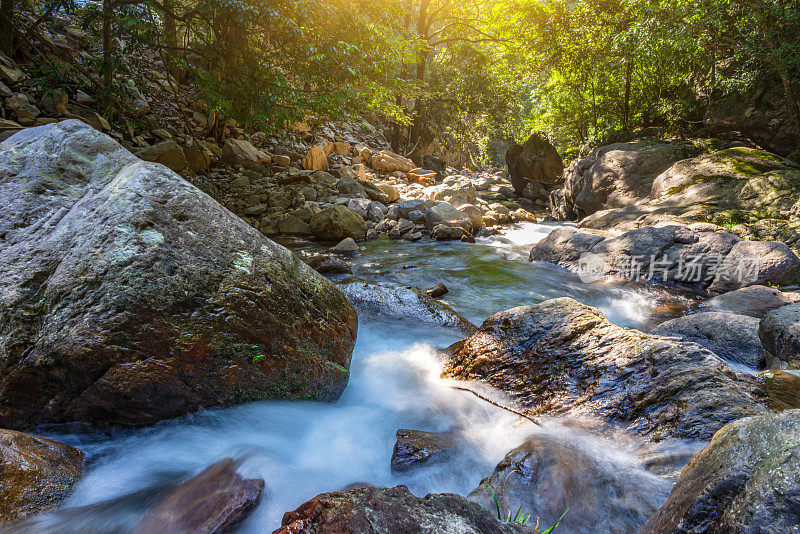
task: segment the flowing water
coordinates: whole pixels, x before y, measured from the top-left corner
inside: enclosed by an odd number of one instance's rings
[[[464,391],[456,390],[439,377],[440,365],[434,348],[447,346],[461,337],[457,332],[401,320],[361,316],[348,387],[340,400],[334,404],[271,402],[257,402],[229,409],[210,410],[144,429],[110,433],[54,433],[49,437],[81,448],[87,454],[88,472],[61,510],[37,517],[7,531],[47,533],[124,533],[134,526],[144,511],[171,487],[224,457],[240,458],[242,475],[263,477],[267,485],[262,503],[238,531],[262,534],[280,526],[282,514],[321,492],[340,490],[357,482],[390,486],[404,483],[415,495],[437,492],[470,493],[505,454],[535,432],[563,434],[579,440],[590,455],[635,471],[649,481],[644,491],[650,491],[656,504],[665,498],[671,483],[646,472],[634,453],[639,443],[622,444],[609,432],[607,440],[549,419],[541,429]],[[634,327],[647,325],[664,302],[676,300],[657,290],[605,284],[583,285],[575,275],[555,266],[527,262],[527,249],[557,226],[523,223],[502,237],[481,238],[477,244],[375,240],[366,244],[362,254],[354,260],[354,276],[375,280],[389,280],[426,288],[442,281],[451,290],[444,300],[468,319],[478,324],[495,311],[566,295],[601,309],[613,323]],[[464,445],[448,460],[401,475],[390,473],[390,459],[398,428],[458,432]]]

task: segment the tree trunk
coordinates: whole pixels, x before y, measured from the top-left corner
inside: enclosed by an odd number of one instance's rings
[[[631,78],[632,76],[632,59],[628,58],[626,65],[626,74],[625,89],[623,109],[623,131],[627,131],[629,129],[630,113]]]
[[[14,31],[13,18],[14,0],[2,0],[0,3],[0,52],[7,55],[11,55],[13,51]]]

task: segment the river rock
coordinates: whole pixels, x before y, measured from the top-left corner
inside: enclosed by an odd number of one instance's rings
[[[538,516],[540,526],[548,527],[554,524],[566,510],[566,514],[556,530],[577,534],[612,534],[637,532],[663,503],[669,493],[670,483],[641,469],[638,463],[616,458],[607,451],[599,452],[590,445],[588,436],[582,441],[568,435],[542,434],[529,437],[522,445],[508,453],[490,476],[481,481],[480,485],[468,498],[492,510],[496,507],[494,500],[496,495],[504,515],[509,509],[513,515],[517,509]]]
[[[449,433],[440,433],[406,429],[399,429],[396,434],[397,440],[394,446],[391,461],[391,472],[404,472],[444,457],[455,447],[456,443],[453,435]]]
[[[409,172],[416,167],[413,161],[388,150],[383,150],[370,156],[370,166],[377,171],[387,173],[392,173],[398,171],[405,173]]]
[[[537,186],[536,191],[544,190],[543,185],[553,185],[561,180],[564,166],[560,155],[544,133],[534,132],[523,144],[511,146],[506,153],[505,158],[508,168],[512,184],[517,195],[530,195],[534,190],[530,188],[526,189],[530,182],[535,182]],[[534,201],[542,196],[526,196]]]
[[[329,249],[329,252],[340,254],[344,254],[355,255],[359,253],[360,249],[358,245],[353,238],[348,237],[344,239],[334,246]]]
[[[344,206],[338,205],[333,205],[312,216],[309,222],[313,235],[321,239],[329,241],[339,241],[348,237],[358,240],[363,240],[366,233],[366,224],[362,218],[351,210]]]
[[[744,315],[739,315],[716,312],[700,312],[666,321],[653,329],[651,333],[655,335],[680,337],[685,341],[695,342],[707,348],[719,356],[726,360],[743,364],[755,369],[760,369],[764,367],[764,353],[759,336],[759,319]]]
[[[767,370],[758,375],[769,398],[769,407],[776,411],[780,411],[800,408],[800,371],[794,370]]]
[[[222,148],[222,160],[231,165],[252,166],[263,162],[268,163],[266,155],[257,149],[249,141],[231,138],[227,138]]]
[[[281,527],[272,534],[299,534],[303,533],[332,534],[346,533],[359,534],[515,534],[534,533],[534,528],[499,522],[491,511],[458,495],[452,494],[430,494],[422,499],[412,495],[404,485],[391,488],[364,487],[345,492],[324,493],[303,504],[295,510],[284,515]]]
[[[382,191],[386,196],[385,203],[391,203],[396,201],[400,199],[400,193],[398,189],[393,185],[385,183],[380,182],[376,182],[372,184]]]
[[[407,286],[392,282],[375,282],[356,279],[342,281],[338,286],[360,313],[373,316],[393,318],[419,323],[458,329],[463,332],[470,333],[475,330],[475,326],[459,315],[446,304],[432,298],[416,287]]]
[[[10,430],[0,430],[0,526],[10,524],[57,505],[67,497],[83,474],[84,454],[75,448],[43,438]]]
[[[797,369],[800,365],[800,303],[794,303],[769,312],[761,321],[759,327],[759,336],[765,350],[766,364],[769,369],[782,369],[786,368]]]
[[[230,405],[264,398],[336,400],[345,387],[358,325],[355,311],[340,291],[294,256],[165,167],[139,160],[107,136],[76,120],[21,131],[0,146],[0,231],[0,308],[4,317],[0,331],[0,423],[11,428],[28,428],[38,424],[83,421],[94,423],[147,424],[185,414],[201,407]]]
[[[763,285],[767,283],[778,285],[784,285],[794,280],[800,273],[800,259],[785,244],[777,242],[744,240],[735,244],[717,269],[716,275],[709,291],[720,293],[736,289],[748,285]]]
[[[587,270],[590,266],[594,274],[602,276],[614,274],[629,280],[669,281],[715,292],[730,291],[753,284],[782,283],[797,276],[800,265],[800,259],[781,242],[745,241],[730,233],[698,230],[682,225],[667,224],[663,226],[646,226],[616,235],[610,235],[594,230],[564,228],[554,231],[531,248],[530,260],[551,262],[580,271]]]
[[[318,145],[314,145],[309,150],[301,163],[303,169],[314,171],[326,171],[329,169],[329,165],[326,153],[322,147]]]
[[[208,534],[229,532],[253,511],[259,503],[264,486],[264,479],[246,479],[236,472],[236,463],[229,457],[211,466],[182,484],[149,511],[133,531],[134,534]]]
[[[441,224],[451,227],[456,227],[461,228],[467,233],[472,230],[472,220],[469,215],[457,209],[447,202],[441,202],[425,211],[426,226],[431,229]]]
[[[470,179],[459,175],[453,175],[444,179],[442,185],[438,187],[434,195],[433,199],[440,202],[446,202],[456,208],[469,204],[473,205],[477,203],[476,191]]]
[[[546,301],[538,305],[518,307],[490,316],[474,334],[449,349],[449,358],[442,376],[466,380],[482,380],[506,392],[531,413],[587,413],[619,424],[654,441],[671,437],[695,440],[709,439],[717,430],[732,420],[767,411],[761,402],[763,392],[753,377],[736,375],[723,359],[699,345],[653,335],[611,324],[599,311],[566,297]]]
[[[800,301],[800,293],[794,292],[785,292],[761,285],[754,285],[718,295],[701,304],[701,309],[706,310],[746,315],[758,318],[762,318],[771,311],[780,307]]]
[[[699,153],[699,149],[687,142],[673,143],[656,143],[645,141],[636,141],[625,143],[616,143],[595,148],[584,158],[575,161],[565,170],[565,180],[564,193],[566,204],[565,211],[577,213],[578,218],[583,218],[600,210],[630,206],[649,196],[655,178],[676,162],[693,156]]]
[[[733,147],[676,162],[653,180],[649,193],[627,204],[623,203],[592,215],[581,221],[582,226],[596,229],[651,225],[668,219],[685,224],[696,221],[711,221],[721,225],[740,221],[754,222],[760,219],[788,218],[797,202],[794,193],[800,186],[800,167],[773,154],[747,147]]]
[[[757,532],[766,534],[796,532],[800,529],[800,516],[797,512],[800,507],[800,410],[790,410],[785,412],[741,419],[726,426],[716,433],[708,446],[696,455],[682,472],[667,501],[642,530],[640,534],[702,533],[715,534],[740,534]]]
[[[450,226],[446,224],[438,224],[431,230],[431,238],[437,241],[455,241],[459,240],[466,241],[473,239],[467,231],[460,227],[456,226]]]
[[[432,298],[439,298],[443,296],[449,292],[448,288],[442,283],[440,283],[425,291],[427,292],[425,293]]]

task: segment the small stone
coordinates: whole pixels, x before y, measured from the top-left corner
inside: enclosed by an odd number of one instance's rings
[[[448,293],[449,291],[445,285],[440,283],[429,289],[425,291],[431,298],[439,298]]]

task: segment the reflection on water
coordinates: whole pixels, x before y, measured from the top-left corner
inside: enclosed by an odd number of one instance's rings
[[[456,390],[440,379],[436,348],[446,346],[460,338],[456,332],[405,321],[362,316],[349,385],[341,399],[335,404],[259,402],[223,410],[212,410],[136,431],[122,431],[111,434],[54,434],[53,438],[80,448],[88,454],[88,473],[63,508],[7,530],[11,532],[60,533],[115,533],[128,531],[165,490],[224,457],[241,457],[243,475],[264,477],[267,489],[261,505],[241,527],[240,532],[264,534],[279,526],[282,514],[321,492],[339,490],[355,482],[382,485],[406,484],[417,496],[432,492],[470,493],[505,454],[535,432],[585,432],[578,429],[566,429],[555,421],[547,421],[543,430],[464,391]],[[636,326],[647,322],[663,293],[604,284],[584,285],[577,277],[556,266],[526,262],[526,248],[555,226],[522,225],[502,239],[488,237],[477,244],[422,242],[418,243],[378,240],[368,243],[354,265],[354,275],[376,280],[390,280],[426,288],[443,281],[450,290],[445,299],[457,312],[478,323],[495,311],[567,295],[602,309],[609,319],[621,325]],[[390,473],[390,458],[397,428],[457,432],[463,444],[449,460],[402,475]],[[641,475],[645,470],[634,454],[641,443],[623,444],[608,431],[607,437],[592,435],[592,454],[606,454],[608,462],[621,462]],[[665,497],[669,486],[664,479],[647,476],[653,494]]]

